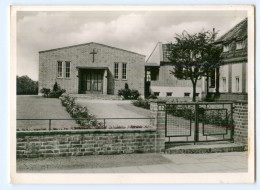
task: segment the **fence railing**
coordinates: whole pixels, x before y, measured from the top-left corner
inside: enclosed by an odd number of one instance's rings
[[[44,119],[37,118],[33,119],[15,119],[18,121],[48,121],[48,129],[46,126],[46,130],[54,130],[53,126],[52,125],[53,121],[75,121],[75,122],[77,129],[83,128],[84,129],[88,127],[94,127],[105,129],[110,126],[112,130],[114,124],[114,127],[132,126],[132,127],[129,128],[140,128],[150,126],[152,122],[151,121],[156,119],[154,118],[84,118],[64,119],[46,118]],[[94,125],[96,126],[81,125],[77,122],[80,121],[87,121],[98,122]],[[140,124],[140,122],[136,122],[139,120],[150,120],[150,122],[144,122]],[[120,121],[125,120],[124,122],[110,122],[113,120],[118,120]],[[19,123],[17,126],[17,129],[21,130],[24,128],[19,128]],[[126,120],[130,120],[131,121],[126,122]],[[33,128],[35,127],[30,127]]]

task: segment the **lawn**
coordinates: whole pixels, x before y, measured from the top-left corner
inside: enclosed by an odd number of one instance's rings
[[[45,98],[40,96],[22,95],[18,95],[17,98],[17,119],[71,119],[70,115],[66,112],[65,108],[61,105],[61,101],[59,99],[55,98]],[[49,121],[48,120],[44,121],[40,120],[41,121],[17,121],[17,129],[21,130],[27,129],[25,130],[36,129],[48,129],[49,125]],[[64,121],[60,120],[58,121],[52,121],[52,128],[58,128],[56,129],[66,128],[70,128],[74,126],[76,126],[75,121]]]

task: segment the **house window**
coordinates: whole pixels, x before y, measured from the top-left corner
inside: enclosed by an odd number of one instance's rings
[[[226,77],[223,77],[222,80],[223,90],[225,93],[226,89]]]
[[[58,61],[57,64],[57,76],[58,78],[62,78],[62,61]]]
[[[171,97],[172,96],[172,92],[167,92],[166,95],[167,97]]]
[[[200,93],[195,93],[195,96],[198,97]]]
[[[229,50],[229,44],[225,44],[227,45],[223,45],[223,52],[228,52]]]
[[[214,88],[215,86],[215,69],[211,71],[210,74],[210,88]]]
[[[122,65],[122,79],[125,80],[127,79],[127,75],[126,70],[127,65],[128,64],[124,63]]]
[[[159,96],[160,94],[160,92],[154,92],[155,97],[156,96]]]
[[[118,66],[119,64],[118,63],[114,63],[114,78],[117,79],[118,79]]]
[[[240,81],[238,75],[236,78],[236,91],[239,92],[239,83]]]
[[[65,73],[66,78],[70,78],[70,62],[68,61],[66,61],[66,75]]]
[[[151,79],[152,81],[156,81],[159,73],[159,70],[157,69],[152,69],[151,72]]]
[[[236,43],[236,48],[237,50],[242,49],[243,49],[243,41],[239,41],[237,42]]]
[[[147,82],[151,81],[151,71],[147,70],[146,73],[146,80]]]
[[[189,97],[190,95],[190,93],[185,92],[184,95],[184,97]]]

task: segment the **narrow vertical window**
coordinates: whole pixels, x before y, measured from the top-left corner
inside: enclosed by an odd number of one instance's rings
[[[118,63],[114,63],[114,78],[117,79],[118,79]]]
[[[57,76],[58,78],[62,78],[62,61],[58,61],[57,64]]]
[[[128,64],[124,63],[122,65],[122,79],[125,80],[127,79],[127,75],[126,70],[127,65]]]
[[[224,93],[226,90],[226,77],[224,77],[222,78],[223,88]]]
[[[66,78],[70,78],[70,62],[68,61],[66,61],[66,76],[65,74]]]
[[[240,80],[239,82],[239,77],[236,77],[236,91],[239,92],[239,84]]]
[[[214,88],[215,86],[215,70],[212,70],[210,73],[210,88]]]

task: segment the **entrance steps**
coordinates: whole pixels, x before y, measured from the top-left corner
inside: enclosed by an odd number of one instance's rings
[[[167,154],[198,154],[211,153],[230,152],[239,152],[244,151],[247,149],[245,145],[237,144],[238,143],[222,142],[207,142],[205,143],[199,142],[194,145],[193,143],[187,144],[178,144],[167,146],[170,148],[166,148],[164,153]]]
[[[120,97],[116,95],[112,95],[96,94],[70,94],[70,96],[76,98],[90,99],[109,100],[121,100],[121,97]]]

